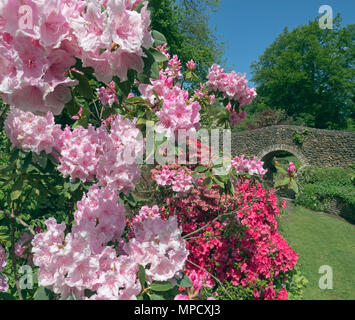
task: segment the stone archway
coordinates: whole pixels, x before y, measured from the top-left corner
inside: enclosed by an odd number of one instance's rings
[[[277,155],[277,153],[281,151],[285,151],[293,155],[301,162],[301,166],[299,169],[303,168],[305,166],[309,165],[307,159],[300,150],[291,146],[283,144],[278,144],[267,147],[257,154],[257,158],[264,162],[264,168],[267,169],[271,168],[273,166],[272,162],[273,158]],[[267,180],[273,180],[274,172],[269,171],[266,175],[265,178]]]
[[[302,164],[302,166],[310,165],[309,164],[307,158],[305,157],[301,151],[291,146],[283,144],[277,144],[268,147],[259,152],[256,157],[260,159],[266,163],[267,161],[271,161],[272,158],[275,153],[281,151],[285,151],[290,153],[297,157]]]
[[[303,166],[308,165],[312,165],[322,167],[331,167],[335,166],[344,167],[355,162],[355,133],[351,132],[326,130],[296,126],[281,125],[279,126],[274,126],[253,130],[249,130],[232,133],[232,156],[239,156],[243,154],[250,159],[255,156],[260,159],[268,159],[268,154],[278,151],[286,151],[291,153],[299,159]],[[302,137],[301,141],[295,140],[296,133]]]

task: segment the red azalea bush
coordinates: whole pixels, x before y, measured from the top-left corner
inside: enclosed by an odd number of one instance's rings
[[[187,243],[187,248],[190,253],[186,271],[188,275],[197,273],[207,287],[214,288],[218,286],[217,279],[223,283],[229,282],[234,286],[248,287],[253,289],[253,297],[259,299],[287,299],[287,290],[282,287],[276,289],[272,288],[279,280],[283,281],[286,273],[294,269],[298,261],[298,257],[278,231],[276,217],[279,216],[278,201],[272,190],[268,191],[263,188],[259,182],[255,183],[249,179],[242,179],[236,182],[234,196],[220,195],[216,184],[212,189],[208,189],[203,182],[207,178],[203,176],[194,180],[195,187],[187,197],[168,196],[166,215],[176,215],[181,226]],[[153,170],[153,179],[155,174],[157,170]],[[175,171],[178,166],[174,166]]]

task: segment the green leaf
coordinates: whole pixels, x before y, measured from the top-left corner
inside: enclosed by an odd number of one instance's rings
[[[210,177],[206,179],[205,178],[204,182],[203,182],[207,189],[211,189],[213,185],[212,178]]]
[[[12,192],[11,191],[10,199],[11,197],[11,201],[17,200],[21,195],[22,191],[20,190],[16,190]]]
[[[10,163],[13,162],[18,158],[19,154],[19,149],[14,149],[11,154],[10,160],[9,161]]]
[[[148,101],[147,101],[141,97],[133,97],[126,99],[126,103],[133,104],[139,104],[144,105],[148,104]]]
[[[290,180],[290,179],[288,176],[287,178],[281,179],[276,181],[274,185],[275,188],[281,186],[285,186],[289,184]]]
[[[141,265],[139,265],[138,278],[140,282],[142,289],[144,289],[145,288],[146,280],[145,268]]]
[[[23,168],[26,170],[32,161],[32,152],[29,152],[26,156],[24,160]]]
[[[20,190],[20,192],[23,186],[23,183],[24,181],[22,177],[18,177],[15,182],[13,186],[12,187],[12,191],[15,191]]]
[[[118,77],[114,77],[113,79],[119,90],[118,89],[118,94],[123,100],[126,99],[129,94],[131,90],[132,86],[129,80],[123,82],[122,83]]]
[[[200,178],[201,176],[201,175],[195,172],[194,172],[190,175],[195,178]]]
[[[217,184],[222,188],[225,188],[225,183],[221,181],[215,177],[213,177],[213,181]]]
[[[153,56],[156,62],[164,62],[168,60],[168,58],[162,53],[158,50],[156,49],[151,48],[149,51],[150,51],[150,52]]]
[[[77,103],[75,98],[73,96],[73,98],[70,102],[65,105],[65,109],[66,108],[68,113],[71,117],[75,115],[79,112],[80,108],[80,105]]]
[[[201,173],[207,171],[208,168],[203,166],[199,166],[194,170],[197,172]]]
[[[298,185],[297,184],[295,180],[293,179],[291,179],[291,183],[290,181],[292,189],[296,192],[294,193],[298,193],[299,191]]]
[[[149,78],[158,79],[160,75],[160,71],[159,66],[151,52],[148,50],[144,49],[144,53],[145,53],[147,57],[143,58],[144,62],[144,69],[143,73],[149,77]]]
[[[47,161],[48,159],[46,153],[42,151],[40,155],[38,156],[37,157],[38,164],[44,169],[45,169],[47,165]]]
[[[170,282],[166,281],[164,282],[153,282],[150,286],[151,290],[159,292],[162,292],[171,290],[173,287],[173,286]]]
[[[56,166],[59,165],[59,162],[57,158],[55,158],[52,154],[48,154],[47,156],[48,158],[53,164],[54,165]]]
[[[278,166],[276,167],[278,172],[279,173],[286,175],[288,174],[286,170],[283,168]]]
[[[154,293],[153,292],[150,296],[150,299],[153,300],[165,300],[165,297]]]
[[[143,73],[141,73],[137,75],[137,79],[140,83],[145,84],[151,84],[149,76]]]
[[[207,178],[211,177],[212,174],[211,171],[206,171],[205,174],[206,179]]]
[[[152,31],[152,36],[154,40],[154,46],[159,46],[163,45],[168,42],[167,41],[164,35],[161,33],[155,30]]]
[[[94,97],[92,89],[87,78],[83,75],[82,74],[72,70],[71,72],[74,78],[78,80],[79,81],[79,85],[76,87],[81,96],[82,96],[87,99],[93,99]]]
[[[193,286],[193,284],[190,278],[184,273],[183,277],[181,279],[177,281],[177,285],[180,287],[189,288]]]
[[[43,287],[39,287],[35,293],[34,296],[34,300],[49,300],[49,296],[48,289],[47,289]]]
[[[70,188],[72,192],[76,191],[79,187],[81,183],[81,182],[82,181],[79,180],[75,181],[76,182],[70,184]]]

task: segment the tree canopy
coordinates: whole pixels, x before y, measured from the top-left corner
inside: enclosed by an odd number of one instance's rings
[[[320,29],[317,19],[290,31],[286,28],[266,50],[252,66],[253,80],[257,85],[258,99],[254,102],[262,104],[274,109],[284,109],[288,115],[308,126],[320,128],[337,129],[345,129],[355,117],[355,102],[354,98],[355,86],[355,73],[354,62],[355,48],[354,44],[355,36],[355,23],[341,28],[341,16],[334,18],[333,29]]]
[[[214,63],[221,63],[224,47],[223,43],[217,39],[209,25],[210,14],[217,9],[219,0],[150,0],[150,2],[160,2],[159,6],[155,6],[157,9],[152,12],[151,16],[153,29],[158,31],[165,35],[168,42],[169,51],[173,54],[177,54],[183,65],[192,58],[197,64],[196,72],[199,76],[200,80],[204,80],[209,67]]]

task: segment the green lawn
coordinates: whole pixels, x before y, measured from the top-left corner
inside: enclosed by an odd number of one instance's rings
[[[327,215],[319,213],[300,207],[290,207],[287,211],[282,214],[279,219],[279,223],[280,231],[287,240],[291,246],[299,255],[299,265],[302,272],[309,282],[304,292],[304,298],[308,300],[316,300],[355,299],[355,226]],[[327,265],[332,267],[333,271],[333,290],[321,290],[318,285],[321,275],[317,272],[322,265]]]

